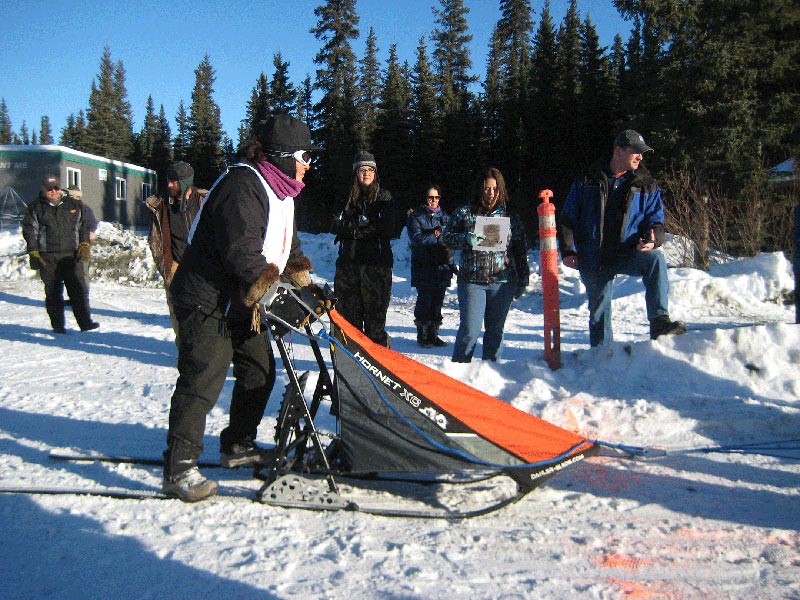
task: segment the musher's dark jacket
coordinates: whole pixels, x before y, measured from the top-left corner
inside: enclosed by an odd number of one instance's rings
[[[89,220],[85,213],[85,207],[81,201],[70,197],[64,197],[57,205],[51,205],[47,199],[40,195],[37,199],[31,202],[22,223],[22,233],[27,245],[27,252],[37,251],[41,254],[64,255],[74,254],[80,243],[90,241],[90,231]]]
[[[267,227],[269,207],[267,194],[258,176],[247,167],[234,165],[223,178],[207,195],[192,239],[183,256],[183,260],[170,287],[176,305],[195,308],[206,314],[222,319],[230,303],[242,298],[267,267],[267,260],[262,254],[263,242]],[[289,260],[302,256],[301,245],[295,229]]]

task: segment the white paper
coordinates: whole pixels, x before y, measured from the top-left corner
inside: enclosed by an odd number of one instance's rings
[[[474,233],[478,236],[483,236],[484,238],[481,242],[471,247],[476,251],[505,251],[510,240],[510,217],[497,217],[477,216],[476,219]]]

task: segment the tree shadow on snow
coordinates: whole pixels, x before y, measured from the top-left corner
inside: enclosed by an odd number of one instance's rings
[[[166,311],[166,300],[164,303],[165,311],[163,314],[159,313],[154,313],[140,312],[128,310],[116,310],[92,307],[91,311],[94,318],[100,316],[115,318],[122,318],[139,321],[140,323],[148,325],[154,325],[161,324],[167,329],[171,329],[171,325],[168,314]],[[44,297],[43,291],[40,297],[34,298],[4,292],[0,292],[0,302],[6,302],[12,304],[23,306],[41,307],[43,323],[47,323],[48,320],[45,312]],[[71,309],[69,305],[65,306],[67,321],[68,325],[71,318]],[[68,299],[65,291],[65,301]]]
[[[15,324],[2,323],[0,327],[0,340],[16,341],[50,347],[71,349],[106,356],[115,356],[155,366],[175,366],[177,353],[174,342],[150,337],[110,331],[96,330],[89,332],[68,329],[68,333],[64,335],[53,334],[51,330]]]
[[[91,453],[159,458],[166,445],[166,429],[153,428],[140,424],[110,423],[43,414],[37,414],[0,407],[0,429],[10,437],[0,438],[0,452],[7,455],[16,455],[27,463],[41,465],[46,468],[75,473],[85,477],[95,474],[98,485],[131,487],[131,480],[114,472],[110,472],[108,466],[96,465],[103,468],[96,471],[88,468],[92,466],[85,463],[59,461],[49,458],[49,451],[40,450],[27,444],[21,444],[14,440],[24,440],[41,443],[51,448],[61,449],[66,453]],[[204,440],[204,453],[200,460],[215,461],[219,452],[219,441],[217,435],[205,435]]]
[[[7,598],[97,599],[118,598],[229,599],[264,599],[277,598],[262,589],[189,566],[169,557],[159,557],[134,538],[105,531],[103,524],[85,516],[73,514],[68,510],[46,511],[29,496],[0,494],[0,516],[3,522],[3,542],[0,546],[0,578],[3,582],[3,596]]]
[[[797,530],[796,496],[762,489],[756,490],[736,483],[742,470],[761,471],[750,467],[740,470],[738,465],[734,468],[717,470],[719,463],[708,464],[708,471],[718,476],[729,475],[731,485],[722,485],[699,480],[696,474],[697,464],[687,463],[682,458],[675,462],[665,458],[657,462],[681,469],[681,465],[691,471],[687,477],[649,473],[635,466],[612,459],[592,459],[568,473],[563,473],[547,482],[549,487],[602,497],[632,500],[642,505],[657,504],[675,513],[748,526]],[[754,476],[768,484],[788,489],[795,487],[792,474],[772,472],[768,475],[752,472]]]

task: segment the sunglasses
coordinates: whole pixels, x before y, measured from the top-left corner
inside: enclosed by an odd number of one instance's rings
[[[429,200],[439,200],[441,196],[437,195],[430,195],[426,197]]]
[[[60,191],[60,187],[50,187],[46,189],[48,190],[46,191]]]

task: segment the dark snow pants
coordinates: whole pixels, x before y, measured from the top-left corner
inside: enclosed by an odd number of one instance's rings
[[[257,333],[245,330],[249,324],[230,331],[225,320],[206,315],[198,309],[175,306],[179,329],[178,369],[179,375],[171,401],[164,473],[166,477],[174,477],[196,465],[203,449],[203,440],[207,416],[216,403],[226,379],[229,365],[233,362],[234,385],[231,399],[229,425],[220,434],[220,452],[230,452],[232,444],[253,442],[275,382],[275,361],[267,330]]]
[[[349,322],[361,331],[375,343],[385,346],[389,346],[389,338],[385,329],[387,313],[391,298],[392,272],[391,267],[355,264],[338,259],[337,263],[334,284],[334,293],[337,299],[336,310]]]
[[[87,281],[83,265],[76,260],[73,253],[63,254],[43,253],[42,257],[45,262],[38,272],[44,284],[45,298],[45,306],[53,329],[65,328],[64,297],[63,293],[65,286],[71,302],[72,311],[77,323],[82,329],[88,326],[91,321]]]

